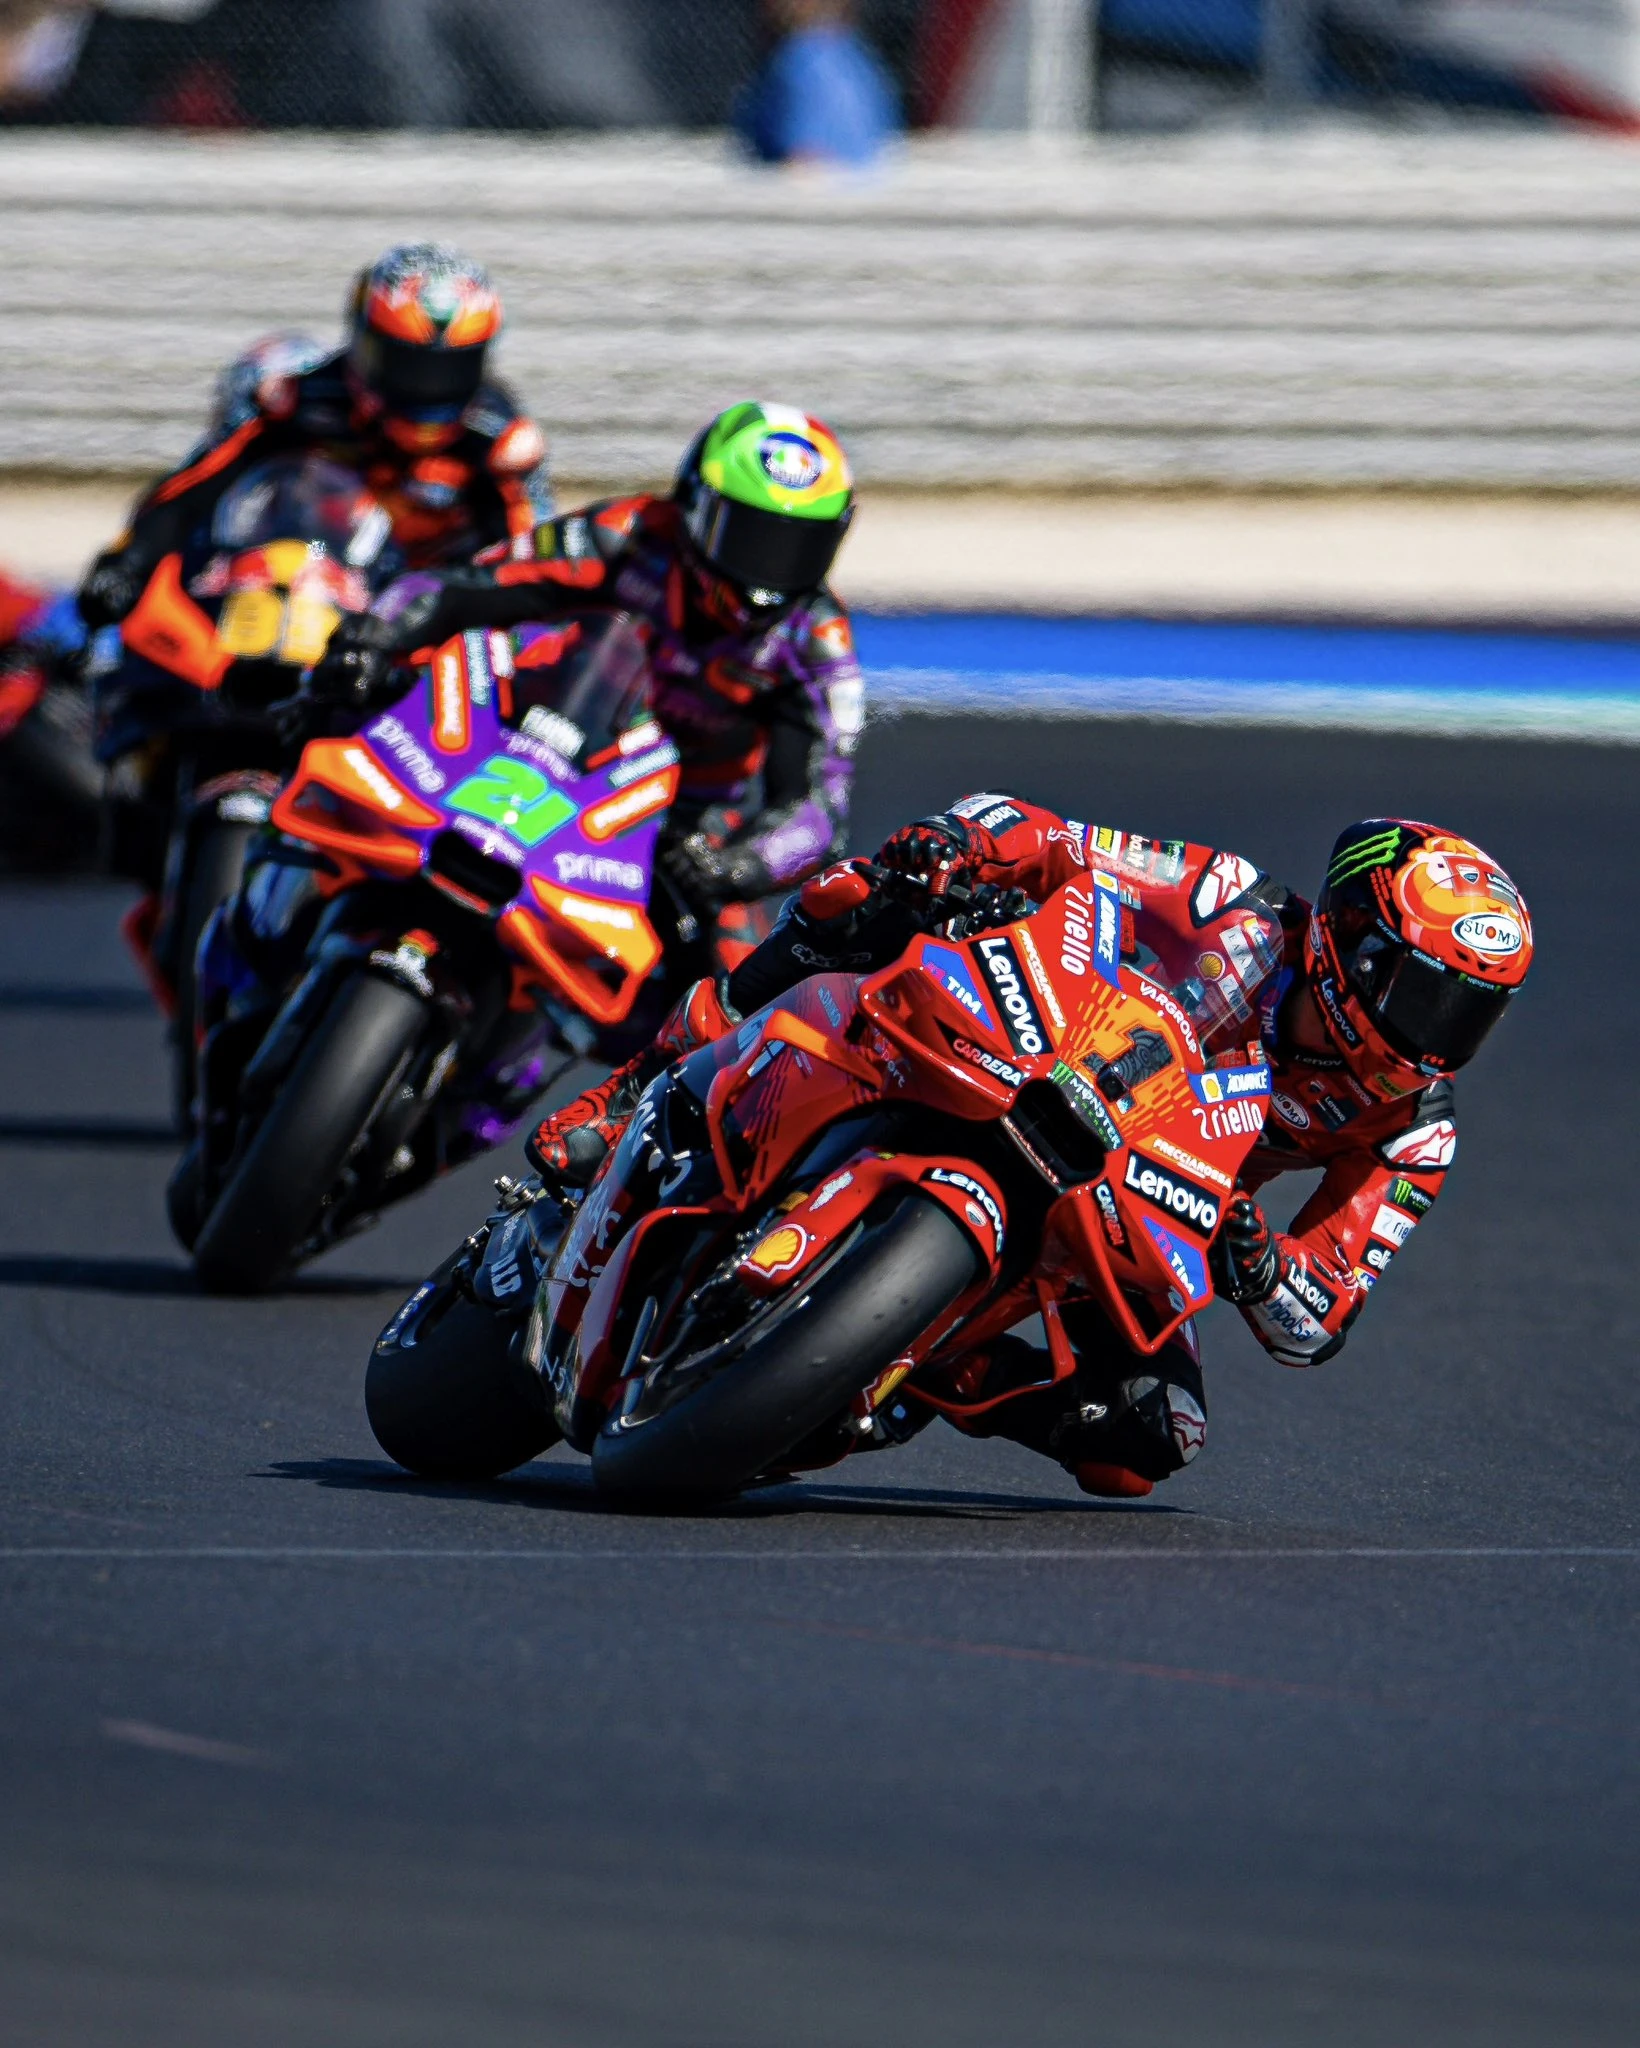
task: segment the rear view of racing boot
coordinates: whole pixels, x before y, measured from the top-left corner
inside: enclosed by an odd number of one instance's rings
[[[741,1020],[719,983],[708,976],[687,989],[651,1044],[611,1073],[605,1079],[544,1119],[526,1143],[526,1154],[549,1186],[577,1188],[588,1186],[619,1139],[647,1084],[674,1062],[734,1028]]]
[[[1078,1361],[1075,1377],[1051,1385],[1052,1363],[1045,1352],[1014,1335],[1002,1336],[960,1369],[957,1391],[964,1400],[1020,1392],[958,1426],[973,1436],[1003,1436],[1058,1462],[1087,1494],[1108,1498],[1139,1498],[1196,1458],[1206,1439],[1205,1397],[1199,1363],[1186,1335],[1168,1344],[1145,1372],[1122,1377],[1120,1371],[1136,1362],[1117,1346],[1102,1313],[1086,1302],[1071,1302],[1061,1312]]]

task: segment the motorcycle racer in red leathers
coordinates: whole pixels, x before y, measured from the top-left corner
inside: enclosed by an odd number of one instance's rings
[[[1235,852],[1086,825],[1011,796],[981,793],[893,835],[877,856],[880,866],[926,879],[937,893],[959,875],[1044,900],[1091,865],[1120,883],[1122,960],[1148,978],[1207,1056],[1257,1049],[1269,1067],[1270,1112],[1233,1190],[1211,1255],[1217,1293],[1237,1306],[1258,1341],[1283,1365],[1312,1366],[1336,1355],[1374,1286],[1439,1195],[1457,1147],[1452,1074],[1472,1057],[1525,978],[1534,949],[1529,914],[1511,878],[1473,843],[1423,823],[1376,818],[1341,833],[1313,906]],[[847,863],[811,880],[761,947],[720,984],[702,981],[688,992],[651,1048],[542,1123],[526,1149],[550,1184],[589,1181],[654,1073],[816,970],[870,971],[896,957],[908,935],[903,913]],[[1205,1443],[1206,1406],[1193,1321],[1152,1361],[1132,1357],[1091,1303],[1069,1303],[1062,1315],[1079,1360],[1074,1380],[1008,1401],[965,1425],[971,1434],[1001,1433],[1060,1461],[1089,1493],[1138,1496],[1191,1460]],[[1050,1377],[1037,1350],[1008,1335],[962,1368],[964,1399],[988,1397]],[[1257,1192],[1282,1172],[1319,1168],[1323,1179],[1284,1232],[1270,1227]],[[1194,1112],[1205,1139],[1259,1114],[1206,1073]],[[1212,1169],[1180,1152],[1177,1164],[1208,1179]]]
[[[405,244],[390,249],[354,281],[344,346],[316,357],[302,335],[270,335],[229,367],[216,393],[211,432],[179,468],[153,486],[138,503],[123,536],[93,564],[80,591],[80,611],[93,629],[121,621],[136,605],[155,567],[203,522],[231,483],[273,455],[312,448],[361,476],[392,518],[395,542],[411,563],[460,560],[487,544],[530,531],[553,510],[544,437],[506,389],[486,375],[489,347],[502,325],[502,304],[485,270],[442,244]]]

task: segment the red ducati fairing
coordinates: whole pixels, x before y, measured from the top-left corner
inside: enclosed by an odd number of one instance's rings
[[[985,929],[972,914],[913,940],[893,966],[867,977],[820,973],[656,1081],[566,1232],[535,1304],[525,1355],[546,1378],[560,1429],[625,1491],[726,1491],[767,1471],[825,1464],[886,1437],[879,1419],[888,1395],[963,1417],[1032,1389],[987,1398],[963,1362],[1002,1331],[1039,1312],[1048,1334],[1052,1384],[1075,1371],[1059,1304],[1091,1296],[1135,1355],[1152,1355],[1213,1297],[1207,1255],[1241,1164],[1263,1124],[1270,1078],[1256,1043],[1240,1064],[1206,1067],[1190,1019],[1171,994],[1120,960],[1121,908],[1117,883],[1095,871],[1068,884],[1031,916]],[[836,1403],[819,1425],[794,1402],[802,1439],[760,1443],[761,1467],[733,1474],[701,1420],[679,1428],[699,1390],[760,1351],[747,1334],[786,1319],[780,1370],[800,1375],[810,1299],[834,1300],[868,1235],[909,1204],[944,1212],[969,1248],[955,1281],[893,1355],[810,1361]],[[698,1414],[727,1412],[721,1388]]]

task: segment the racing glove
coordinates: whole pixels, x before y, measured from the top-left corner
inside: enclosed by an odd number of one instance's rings
[[[143,563],[122,550],[105,552],[94,561],[77,594],[78,610],[88,629],[94,632],[121,622],[134,610],[142,595],[150,572]]]
[[[696,831],[662,849],[659,862],[690,908],[703,917],[714,917],[725,904],[752,900],[768,892],[771,882],[764,862],[750,846],[724,846],[715,843],[706,833]]]
[[[879,865],[893,872],[925,882],[933,894],[942,894],[956,876],[972,871],[975,863],[973,842],[966,826],[951,818],[924,819],[899,829],[881,846],[876,857]]]
[[[1280,1259],[1275,1237],[1260,1204],[1244,1193],[1231,1197],[1219,1232],[1210,1249],[1209,1260],[1215,1286],[1220,1297],[1240,1307],[1264,1303],[1275,1291],[1280,1281]]]
[[[306,693],[319,702],[361,712],[389,702],[402,693],[403,685],[397,671],[402,658],[402,637],[397,623],[366,613],[344,615],[333,630],[323,655],[310,672]]]

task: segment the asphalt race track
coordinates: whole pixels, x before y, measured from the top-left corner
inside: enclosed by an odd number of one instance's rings
[[[161,1039],[113,934],[117,889],[0,886],[0,2043],[539,2048],[1054,2048],[1633,2044],[1640,2036],[1640,1527],[1637,1516],[1635,752],[1560,745],[907,718],[869,735],[858,840],[978,784],[1015,785],[1088,816],[1237,847],[1301,884],[1315,878],[1339,822],[1388,808],[1453,823],[1511,865],[1538,913],[1539,974],[1462,1093],[1463,1141],[1447,1198],[1404,1253],[1341,1360],[1306,1376],[1275,1368],[1226,1312],[1211,1315],[1208,1452],[1149,1503],[1101,1506],[1026,1452],[931,1431],[910,1449],[714,1516],[660,1520],[605,1512],[561,1453],[493,1489],[430,1489],[394,1475],[367,1434],[359,1394],[368,1344],[401,1295],[482,1209],[478,1171],[338,1254],[286,1299],[246,1305],[197,1298],[165,1230]]]

